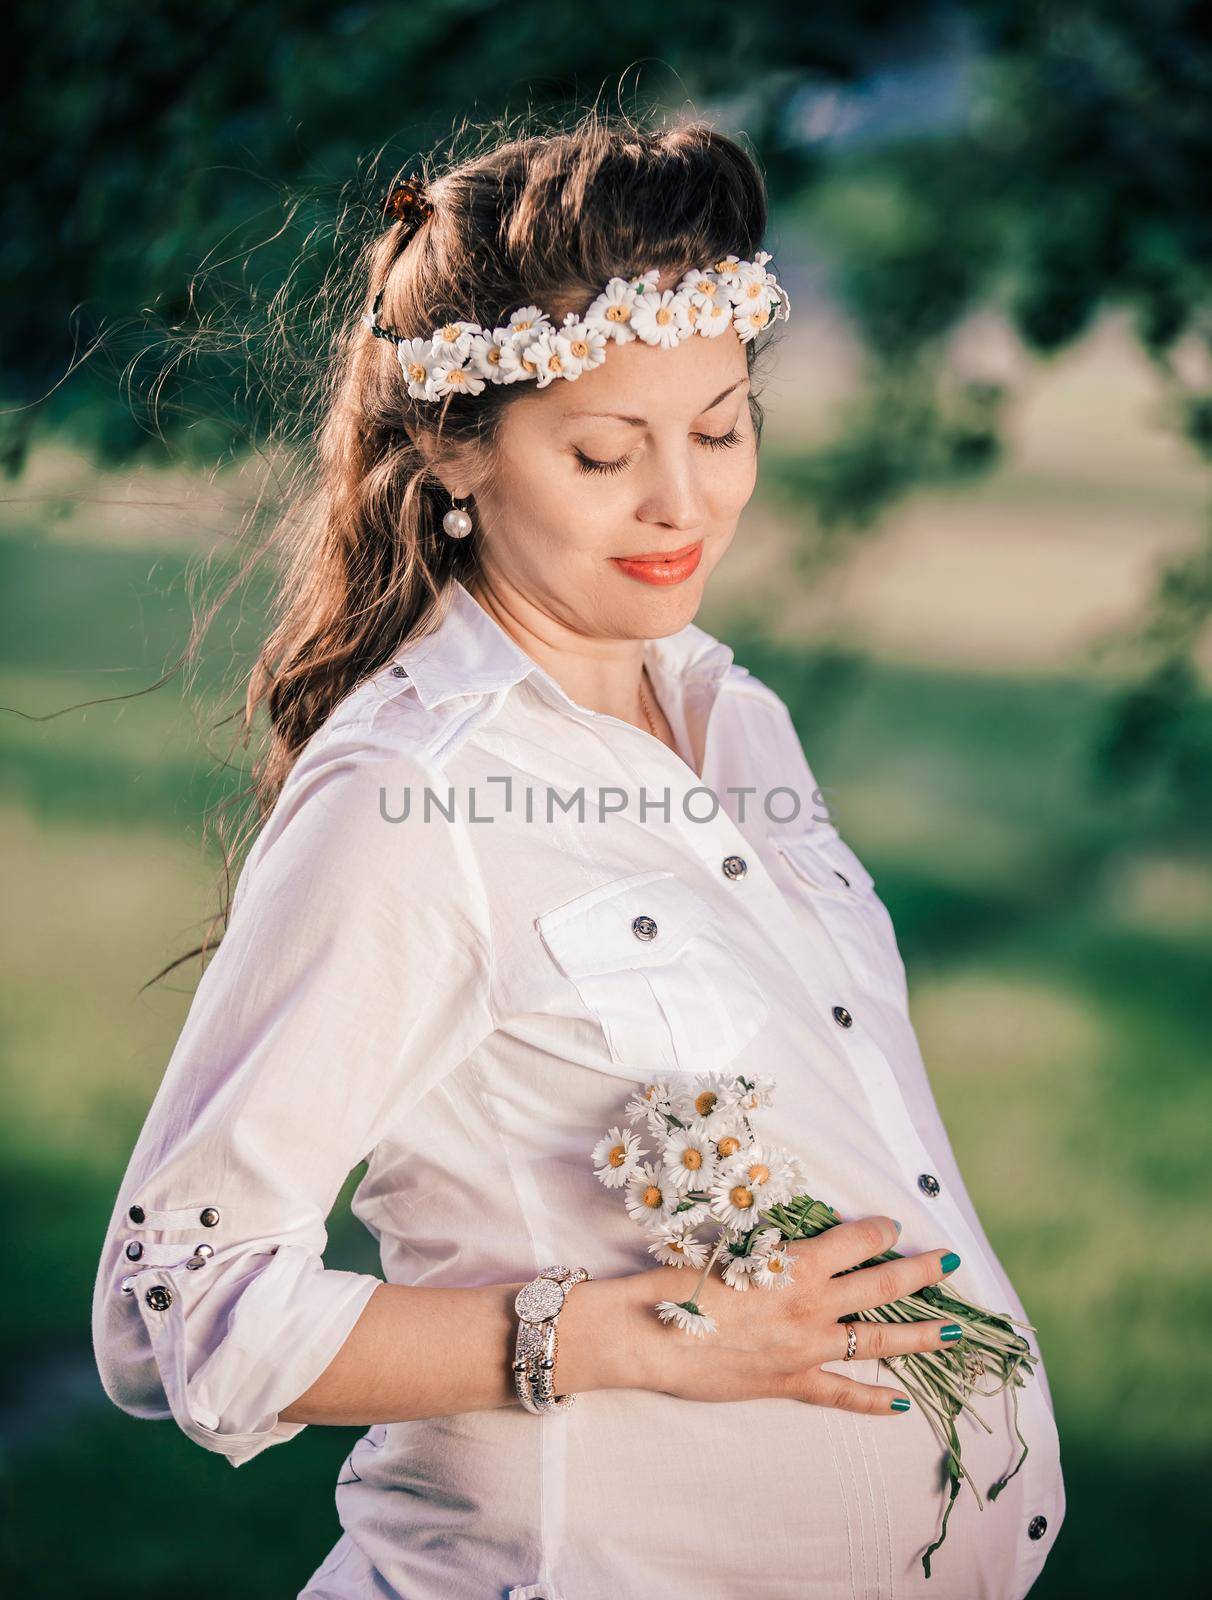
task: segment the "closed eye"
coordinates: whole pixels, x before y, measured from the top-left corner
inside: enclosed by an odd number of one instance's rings
[[[574,450],[581,471],[585,473],[616,473],[625,470],[631,459],[631,455],[625,455],[614,460],[600,461],[587,456],[579,450]],[[740,442],[742,436],[740,431],[735,425],[728,433],[721,435],[695,434],[696,440],[706,448],[713,450],[730,448]]]

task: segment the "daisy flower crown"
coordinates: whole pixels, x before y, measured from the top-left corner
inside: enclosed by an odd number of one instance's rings
[[[659,268],[632,278],[613,277],[584,313],[569,312],[558,327],[538,306],[523,306],[512,312],[506,324],[489,329],[469,321],[454,321],[434,329],[429,338],[409,338],[378,322],[383,295],[380,290],[363,322],[373,335],[394,341],[411,398],[436,403],[451,394],[480,394],[487,384],[535,380],[541,388],[558,378],[574,380],[604,361],[609,343],[625,344],[637,339],[655,347],[670,348],[695,335],[716,337],[731,325],[745,344],[790,312],[789,296],[766,265],[770,252],[759,251],[751,262],[730,254],[708,267],[686,273],[675,289],[658,290]]]

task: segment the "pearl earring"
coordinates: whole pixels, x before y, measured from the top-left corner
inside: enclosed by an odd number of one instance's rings
[[[472,531],[472,519],[466,510],[455,505],[443,517],[443,528],[450,537],[459,539],[467,537]]]

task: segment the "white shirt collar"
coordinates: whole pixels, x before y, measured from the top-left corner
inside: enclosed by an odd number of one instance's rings
[[[405,667],[422,703],[429,709],[453,696],[489,694],[510,687],[531,676],[571,707],[584,711],[543,667],[523,650],[471,594],[462,582],[456,579],[448,606],[438,626],[421,638],[405,642],[391,660]],[[644,659],[662,700],[674,690],[680,700],[693,687],[696,700],[707,685],[716,685],[731,669],[734,658],[732,648],[692,622],[671,635],[644,641]]]

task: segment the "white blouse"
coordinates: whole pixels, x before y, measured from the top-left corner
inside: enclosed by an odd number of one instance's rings
[[[379,1243],[386,1281],[453,1288],[522,1280],[559,1261],[608,1277],[657,1265],[618,1197],[596,1179],[589,1154],[638,1084],[723,1067],[774,1078],[774,1104],[753,1115],[754,1130],[792,1148],[814,1173],[814,1192],[848,1218],[880,1213],[902,1220],[902,1252],[951,1247],[963,1258],[949,1282],[988,1308],[1029,1320],[973,1209],[936,1106],[908,1012],[905,976],[889,916],[868,873],[829,821],[784,702],[697,624],[645,645],[645,662],[685,759],[646,731],[578,704],[457,584],[440,625],[347,695],[305,747],[246,858],[226,934],[204,974],[120,1187],[96,1278],[92,1337],[106,1394],[133,1417],[172,1418],[191,1439],[237,1466],[303,1431],[278,1415],[328,1368],[381,1279],[325,1267],[326,1219],[352,1168],[369,1161],[352,1208]],[[643,1390],[588,1390],[567,1413],[537,1418],[518,1405],[369,1427],[340,1467],[335,1496],[344,1532],[298,1600],[637,1600],[861,1600],[1017,1600],[1028,1593],[1062,1524],[1065,1498],[1051,1397],[1042,1361],[1017,1395],[1028,1458],[994,1503],[983,1492],[1020,1457],[1009,1390],[957,1419],[964,1459],[985,1504],[964,1483],[927,1581],[920,1560],[946,1505],[942,1451],[921,1408],[878,1417],[777,1398],[711,1404]],[[896,1382],[875,1359],[825,1367],[865,1382]],[[632,935],[639,914],[656,920],[655,938]]]

